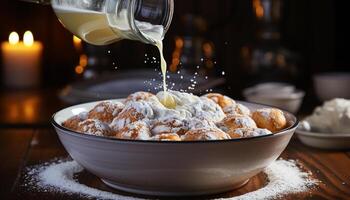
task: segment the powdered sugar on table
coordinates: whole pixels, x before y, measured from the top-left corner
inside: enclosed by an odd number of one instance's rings
[[[30,190],[30,189],[46,191],[59,192],[70,194],[75,194],[84,195],[87,197],[100,199],[123,200],[131,200],[142,199],[129,196],[120,195],[110,192],[104,191],[84,185],[74,178],[74,175],[84,170],[79,164],[74,161],[66,161],[55,161],[40,165],[28,168],[25,179],[26,181],[24,185]],[[219,200],[249,200],[276,199],[288,194],[303,192],[307,191],[318,183],[316,180],[310,178],[311,173],[304,172],[299,169],[296,162],[292,160],[285,160],[281,159],[276,161],[264,170],[268,180],[268,183],[263,187],[255,191],[247,193],[243,195],[229,198],[223,198]]]

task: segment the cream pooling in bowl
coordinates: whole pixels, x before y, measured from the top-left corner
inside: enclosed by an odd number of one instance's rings
[[[176,104],[174,108],[174,110],[178,111],[181,113],[189,113],[192,117],[196,117],[202,119],[207,119],[211,121],[216,122],[221,121],[225,116],[224,112],[223,111],[218,104],[217,104],[211,100],[205,97],[200,97],[187,93],[180,92],[174,91],[168,91],[166,95],[170,95],[174,100]],[[157,95],[158,98],[161,99],[165,98],[165,93],[160,91]]]

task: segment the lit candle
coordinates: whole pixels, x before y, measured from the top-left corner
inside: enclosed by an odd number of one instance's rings
[[[34,41],[33,34],[29,31],[25,31],[23,38],[23,42],[19,41],[19,37],[16,32],[12,32],[9,36],[9,42],[3,42],[1,46],[3,58],[3,63],[4,71],[3,75],[4,79],[6,85],[10,87],[25,88],[36,86],[39,84],[40,76],[40,64],[43,46],[40,42]]]

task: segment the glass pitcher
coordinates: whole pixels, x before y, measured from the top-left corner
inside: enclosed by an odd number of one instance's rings
[[[74,34],[90,44],[99,45],[107,45],[123,39],[137,40],[145,43],[154,44],[158,41],[162,40],[171,23],[174,7],[173,0],[25,0],[28,1],[45,4],[50,3],[63,26]]]

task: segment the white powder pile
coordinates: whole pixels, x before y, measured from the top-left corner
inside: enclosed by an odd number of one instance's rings
[[[75,174],[76,174],[84,170],[79,164],[74,161],[60,161],[58,162],[52,162],[30,168],[27,173],[24,186],[42,191],[62,192],[62,193],[83,195],[87,197],[100,199],[123,200],[135,200],[141,198],[120,195],[109,192],[99,190],[80,183],[75,179]],[[280,198],[287,194],[302,192],[306,191],[317,184],[316,180],[310,178],[310,173],[304,172],[299,169],[295,161],[291,160],[281,160],[276,161],[266,168],[264,172],[268,179],[267,185],[255,191],[243,195],[230,198],[223,198],[219,200],[252,200],[273,199]]]
[[[255,191],[247,193],[243,195],[231,198],[224,198],[219,200],[225,199],[230,200],[258,200],[275,199],[283,197],[284,195],[306,191],[317,184],[317,180],[310,178],[311,173],[304,172],[300,170],[297,166],[295,161],[291,160],[283,160],[281,159],[276,161],[269,166],[264,171],[267,176],[269,182],[266,186]]]

